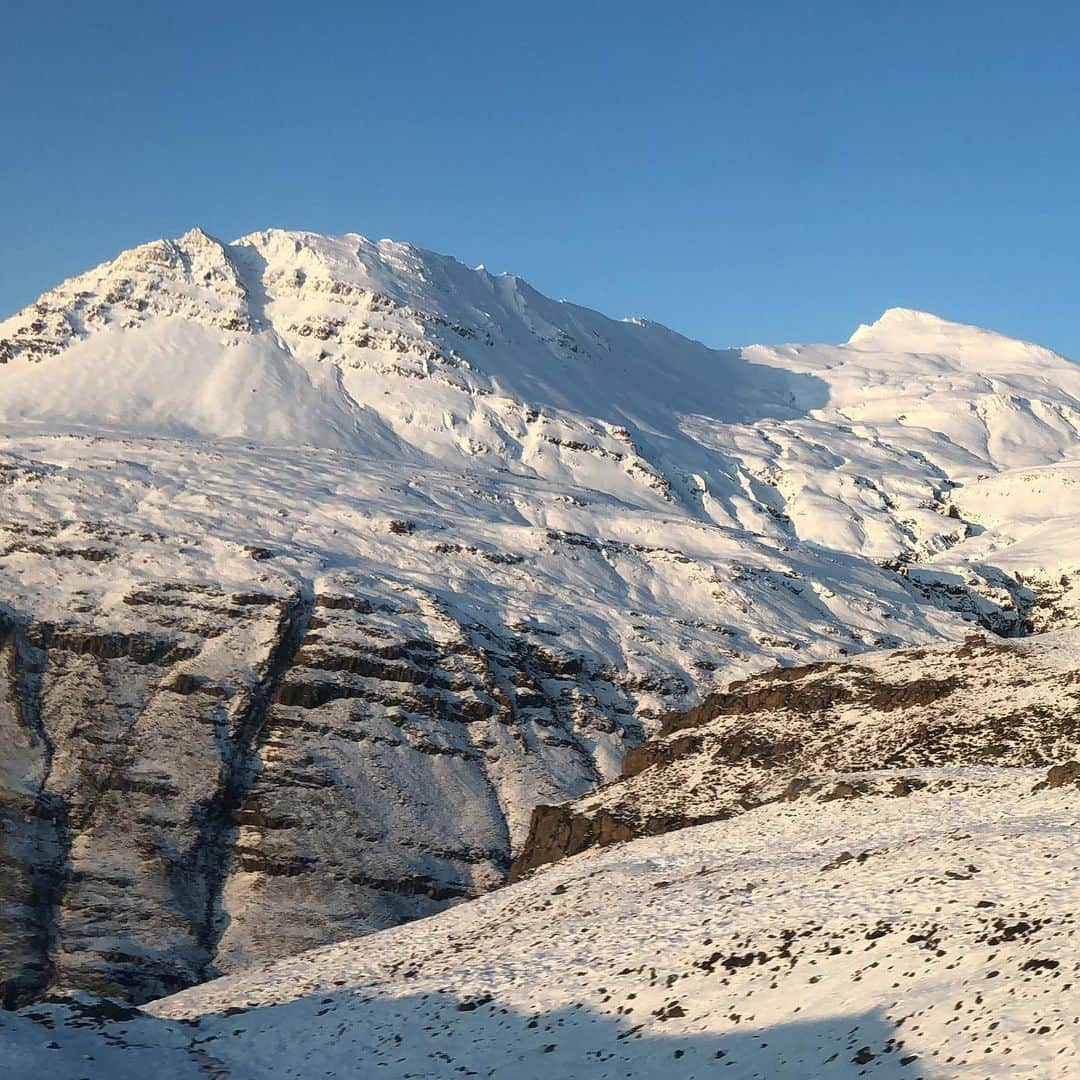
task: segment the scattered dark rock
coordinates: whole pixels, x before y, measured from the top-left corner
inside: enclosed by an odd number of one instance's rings
[[[1070,760],[1061,764],[1055,765],[1050,768],[1045,779],[1038,784],[1033,790],[1038,791],[1046,789],[1055,789],[1074,785],[1080,787],[1080,761]]]

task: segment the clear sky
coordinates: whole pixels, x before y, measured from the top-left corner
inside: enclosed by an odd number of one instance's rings
[[[0,22],[0,312],[6,315],[52,284],[140,242],[198,225],[226,240],[268,225],[393,237],[522,275],[543,291],[621,315],[644,314],[712,344],[791,340],[838,341],[889,306],[917,307],[1035,340],[1079,359],[1077,180],[1080,150],[1080,13],[1073,4],[1028,2],[721,2],[353,2],[169,3],[102,0],[97,4],[4,0]]]

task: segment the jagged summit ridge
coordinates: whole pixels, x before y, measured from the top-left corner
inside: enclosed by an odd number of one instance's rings
[[[730,450],[729,425],[824,420],[835,423],[866,410],[867,400],[908,403],[920,414],[946,393],[970,402],[974,417],[939,412],[923,425],[953,445],[935,447],[973,472],[1067,456],[1080,387],[1077,368],[1047,350],[905,309],[892,309],[874,324],[858,328],[848,345],[713,350],[645,319],[617,320],[540,294],[520,278],[470,269],[455,259],[391,241],[266,229],[226,245],[195,228],[177,240],[145,243],[45,294],[35,304],[0,324],[0,359],[6,360],[0,415],[4,420],[166,435],[240,436],[266,442],[364,450],[396,443],[456,464],[486,458],[518,471],[549,472],[536,453],[529,418],[536,411],[563,442],[587,445],[610,461],[632,449],[626,470],[639,482],[693,498],[723,486],[732,469],[717,456]],[[61,357],[65,367],[24,363]]]
[[[715,352],[654,324],[623,322],[544,297],[519,278],[469,269],[457,260],[393,242],[269,230],[225,246],[197,229],[179,239],[143,245],[53,290],[0,326],[0,353],[7,361],[4,419],[99,425],[157,434],[189,431],[297,444],[363,448],[367,429],[387,422],[410,442],[441,457],[499,453],[506,435],[516,442],[526,433],[502,416],[509,404],[593,416],[608,424],[671,427],[664,414],[684,412],[693,403],[730,419],[793,414],[825,396],[816,379],[764,369],[745,379],[745,362],[735,353]],[[227,415],[210,415],[183,396],[165,373],[214,385],[234,406]],[[138,329],[138,353],[153,353],[153,364],[131,360],[124,334]],[[65,371],[27,369],[20,361],[49,360],[65,353]],[[514,429],[484,440],[464,434],[472,426]],[[240,393],[253,390],[265,397],[237,408]],[[290,418],[287,431],[270,419],[277,412]],[[425,383],[419,412],[416,389]]]

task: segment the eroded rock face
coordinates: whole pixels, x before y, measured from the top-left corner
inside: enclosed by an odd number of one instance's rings
[[[1037,786],[1037,790],[1063,788],[1074,786],[1080,789],[1080,761],[1072,760],[1052,766],[1048,771],[1046,778]]]
[[[745,543],[691,521],[656,520],[663,539],[643,544],[624,501],[597,502],[506,473],[416,472],[366,457],[225,443],[36,435],[5,459],[0,547],[5,635],[0,736],[11,746],[0,782],[0,871],[4,876],[1,979],[10,1003],[69,986],[144,1000],[226,971],[432,913],[502,882],[536,807],[579,796],[617,774],[619,760],[665,712],[696,699],[724,671],[743,675],[795,650],[813,659],[879,641],[877,631],[846,629],[845,614],[818,621],[798,640],[759,632],[783,610],[786,628],[817,608],[816,593],[771,564],[730,567],[722,558]],[[959,630],[949,613],[910,607],[907,591],[875,569],[849,587],[879,604],[869,621],[927,638]],[[629,539],[605,535],[627,522]]]
[[[607,709],[582,707],[590,685],[608,700],[621,692],[598,674],[561,660],[528,643],[455,623],[432,598],[406,597],[395,607],[348,593],[280,596],[190,586],[133,592],[125,600],[156,629],[123,633],[80,623],[57,625],[6,617],[1,631],[0,731],[5,744],[2,784],[0,979],[7,1004],[29,1000],[52,987],[77,987],[142,1002],[239,966],[425,915],[498,884],[509,866],[512,831],[522,832],[538,792],[558,786],[585,791],[599,779],[587,731],[618,726]]]
[[[577,801],[535,809],[528,838],[510,874],[517,879],[537,867],[590,848],[724,818],[772,801],[812,797],[824,802],[881,792],[861,782],[859,773],[883,770],[944,770],[951,766],[1046,766],[1069,757],[1080,743],[1080,673],[1077,635],[1071,631],[1017,642],[972,637],[960,645],[894,651],[843,663],[823,663],[769,672],[734,683],[693,709],[665,716],[657,735],[625,754],[620,779]],[[899,798],[927,784],[926,777],[898,774],[882,792]],[[1072,784],[1080,768],[1068,762],[1051,767],[1045,787]]]
[[[305,608],[299,597],[255,607],[236,605],[211,592],[165,591],[157,598],[178,628],[172,632],[124,634],[83,626],[8,622],[4,736],[25,748],[6,776],[4,814],[14,836],[35,834],[10,861],[25,877],[26,904],[2,911],[4,937],[19,943],[23,961],[4,965],[9,993],[20,997],[53,983],[145,998],[199,978],[214,956],[216,904],[229,847],[225,833],[231,809],[251,772],[266,704],[288,658]],[[225,652],[238,658],[232,673],[214,661]]]

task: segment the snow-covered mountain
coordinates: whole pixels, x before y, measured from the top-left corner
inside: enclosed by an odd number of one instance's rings
[[[199,231],[142,246],[57,288],[0,325],[0,728],[3,732],[0,945],[5,999],[17,1003],[52,987],[81,987],[145,1001],[216,975],[431,913],[501,883],[525,840],[533,807],[579,797],[618,774],[623,754],[657,729],[662,718],[751,673],[899,646],[963,641],[975,626],[1010,635],[1080,623],[1080,520],[1072,487],[1080,477],[1080,367],[1041,348],[899,308],[858,329],[847,344],[711,349],[643,319],[617,321],[409,245],[269,230],[226,245]]]
[[[0,359],[6,360],[0,415],[8,426],[181,437],[246,439],[264,444],[332,449],[406,463],[535,478],[604,492],[636,506],[784,542],[798,540],[876,558],[938,555],[965,534],[948,516],[953,488],[963,484],[965,501],[980,478],[1074,460],[1080,404],[1080,368],[1045,349],[900,308],[857,330],[847,345],[710,349],[642,319],[618,321],[539,294],[519,278],[469,269],[452,259],[387,241],[268,231],[225,245],[194,229],[179,240],[148,243],[54,290],[0,326]]]

